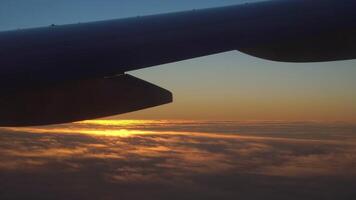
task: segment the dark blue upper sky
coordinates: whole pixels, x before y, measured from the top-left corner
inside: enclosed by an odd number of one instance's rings
[[[201,8],[230,5],[246,2],[251,2],[254,0],[181,0],[177,1],[169,0],[100,0],[62,0],[58,1],[48,0],[0,0],[0,30],[9,29],[13,29],[27,27],[41,26],[51,24],[62,24],[82,22],[126,17],[140,15],[144,15],[164,12],[168,12]]]

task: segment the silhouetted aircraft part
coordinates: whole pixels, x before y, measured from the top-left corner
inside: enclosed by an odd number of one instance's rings
[[[319,62],[352,59],[356,59],[356,0],[273,0],[225,7],[131,18],[60,26],[59,25],[40,28],[0,32],[0,85],[3,93],[9,93],[27,90],[29,91],[42,85],[63,84],[67,82],[95,80],[133,70],[234,50],[238,50],[254,56],[275,61],[292,62]],[[95,111],[87,111],[93,115]]]
[[[172,94],[168,91],[152,84],[129,75],[122,75],[116,77],[70,82],[54,85],[50,87],[42,87],[30,90],[26,90],[10,94],[1,94],[0,99],[0,126],[28,126],[54,124],[70,122],[103,117],[130,112],[161,105],[172,102]]]
[[[325,32],[325,34],[320,34],[316,37],[311,37],[308,42],[295,39],[296,40],[281,41],[251,48],[243,48],[239,49],[241,52],[257,57],[275,61],[286,62],[317,62],[328,61],[347,60],[356,58],[356,30],[351,30],[345,33],[333,32]]]

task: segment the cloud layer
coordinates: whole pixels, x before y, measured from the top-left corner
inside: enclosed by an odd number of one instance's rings
[[[356,126],[352,124],[312,122],[231,122],[193,121],[89,121],[80,123],[57,126],[16,129],[4,128],[0,130],[0,199],[169,199],[306,199],[352,199],[356,197]]]

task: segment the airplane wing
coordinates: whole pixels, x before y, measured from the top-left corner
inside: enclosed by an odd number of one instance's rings
[[[225,7],[130,18],[59,26],[55,25],[39,28],[0,32],[0,85],[2,92],[0,96],[0,126],[17,126],[40,125],[69,122],[119,114],[168,103],[173,100],[170,92],[146,82],[124,74],[129,71],[233,50],[237,50],[264,59],[285,62],[314,62],[356,59],[356,0],[273,0]]]

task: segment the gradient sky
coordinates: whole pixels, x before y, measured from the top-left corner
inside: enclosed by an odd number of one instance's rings
[[[296,64],[272,62],[256,58],[235,51],[226,53],[140,70],[130,73],[138,77],[168,89],[174,93],[174,103],[160,107],[119,116],[115,118],[173,119],[256,120],[349,120],[356,121],[356,78],[356,61],[346,61],[311,64]],[[96,0],[63,0],[59,1],[37,0],[0,0],[0,30],[45,26],[52,24],[64,24],[108,19],[200,8],[235,4],[250,1],[232,0],[181,0],[177,1],[167,0],[108,0],[104,1]]]

